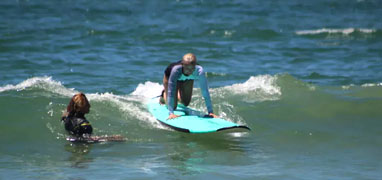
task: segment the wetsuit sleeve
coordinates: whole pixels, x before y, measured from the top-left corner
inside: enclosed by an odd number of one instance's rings
[[[64,112],[61,117],[61,121],[65,121],[69,115],[69,112]]]
[[[209,113],[213,113],[213,110],[210,96],[209,89],[206,77],[202,67],[200,66],[198,66],[198,73],[199,77],[198,79],[200,88],[205,101],[208,112]]]
[[[181,76],[182,71],[181,66],[174,66],[172,69],[171,73],[168,80],[168,91],[167,96],[168,99],[167,106],[170,114],[173,114],[174,108],[174,103],[175,99],[173,98],[177,98],[176,96],[177,90],[177,86],[176,88],[178,78]]]

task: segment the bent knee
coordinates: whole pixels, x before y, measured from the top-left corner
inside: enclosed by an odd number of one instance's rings
[[[181,99],[180,101],[183,105],[188,106],[190,104],[191,100],[191,98],[189,99]]]

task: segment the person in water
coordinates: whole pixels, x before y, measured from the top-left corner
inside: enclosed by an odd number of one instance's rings
[[[87,119],[85,118],[85,114],[89,113],[90,109],[90,104],[88,100],[85,95],[86,94],[80,93],[78,93],[73,96],[68,105],[66,111],[62,116],[61,120],[63,121],[65,125],[65,129],[72,135],[79,137],[89,137],[92,133],[93,129],[91,125]]]
[[[206,77],[202,67],[197,62],[196,56],[192,53],[188,53],[183,56],[182,60],[171,64],[167,67],[164,73],[163,81],[164,89],[161,96],[160,101],[161,104],[167,104],[169,115],[168,119],[171,119],[179,117],[179,115],[175,115],[174,111],[177,107],[178,101],[187,107],[191,102],[194,80],[196,79],[199,83],[203,97],[205,101],[209,116],[216,118],[217,117],[213,112],[213,110]]]

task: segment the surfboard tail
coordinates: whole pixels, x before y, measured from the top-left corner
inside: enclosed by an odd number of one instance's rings
[[[246,131],[250,131],[252,130],[248,127],[243,125],[238,125],[240,126],[236,126],[221,128],[216,131],[220,131],[233,130],[231,129]],[[236,130],[235,132],[237,132]]]

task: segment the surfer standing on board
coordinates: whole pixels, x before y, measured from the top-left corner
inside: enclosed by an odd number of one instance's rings
[[[217,118],[213,111],[210,95],[208,89],[207,79],[206,78],[202,66],[197,64],[197,60],[195,54],[189,53],[183,56],[182,60],[171,64],[167,67],[164,73],[163,81],[164,89],[161,96],[160,101],[161,104],[167,104],[168,109],[170,114],[168,119],[172,119],[180,116],[173,113],[177,106],[179,100],[183,105],[188,106],[191,102],[193,87],[194,79],[198,80],[205,103],[208,111],[208,115],[212,117]]]

